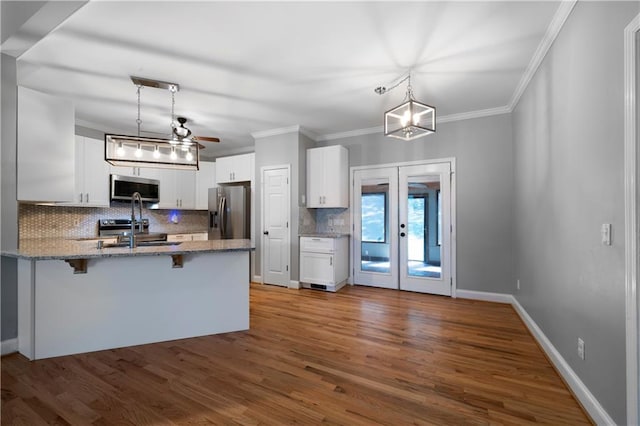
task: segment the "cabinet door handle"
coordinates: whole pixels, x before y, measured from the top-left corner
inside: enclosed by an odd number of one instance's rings
[[[79,193],[80,203],[84,202],[83,201],[83,193]]]
[[[180,199],[180,207],[182,207],[182,199]]]
[[[319,204],[322,204],[322,198],[323,197],[319,196]]]
[[[330,259],[330,266],[334,265],[333,264],[332,259],[333,259],[332,256],[328,259]]]
[[[176,201],[176,207],[179,207],[179,203],[177,198]]]
[[[89,203],[89,193],[86,193],[86,198],[85,196],[86,200],[86,203]]]

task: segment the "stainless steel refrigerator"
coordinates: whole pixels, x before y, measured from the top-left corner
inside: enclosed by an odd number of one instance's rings
[[[215,188],[210,188],[208,196],[209,222],[208,237],[210,240],[215,239],[250,239],[250,188],[246,186],[222,186]]]

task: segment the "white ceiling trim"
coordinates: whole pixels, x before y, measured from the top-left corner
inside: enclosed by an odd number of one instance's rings
[[[571,13],[578,0],[567,0],[561,2],[555,14],[547,29],[545,35],[538,46],[527,68],[513,94],[508,106],[510,112],[514,109],[533,77],[536,73],[546,55],[563,27],[564,24]]]
[[[510,113],[511,109],[507,106],[474,111],[438,117],[436,117],[436,124],[485,117]],[[319,136],[315,141],[326,141],[344,138],[384,132],[384,126],[377,126],[374,127],[343,132],[328,134]]]
[[[256,139],[273,136],[290,133],[295,132],[300,132],[300,126],[298,125],[291,126],[273,129],[255,132],[252,132],[251,135],[254,139]]]
[[[512,110],[507,106],[503,106],[501,107],[493,108],[449,115],[435,118],[437,123],[443,123],[485,117],[510,113]]]

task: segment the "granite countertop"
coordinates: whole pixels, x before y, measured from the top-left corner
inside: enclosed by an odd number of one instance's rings
[[[131,249],[127,247],[113,247],[98,249],[96,240],[67,240],[59,238],[48,238],[44,239],[26,239],[20,241],[20,248],[16,250],[4,250],[0,253],[4,256],[36,260],[59,259],[78,259],[110,257],[150,256],[169,255],[179,255],[193,253],[208,253],[238,251],[252,251],[251,241],[247,239],[231,240],[220,240],[186,241],[170,245],[154,246],[142,246]]]
[[[305,237],[326,238],[336,238],[349,237],[350,235],[351,234],[343,233],[301,233],[300,232],[299,237]]]

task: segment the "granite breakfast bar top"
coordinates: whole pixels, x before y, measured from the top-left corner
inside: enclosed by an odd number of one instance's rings
[[[13,250],[3,250],[0,255],[4,256],[25,259],[37,260],[70,259],[81,259],[115,257],[178,255],[184,255],[194,253],[208,253],[242,251],[254,251],[249,239],[222,240],[184,241],[169,245],[155,246],[140,246],[132,249],[127,247],[105,247],[98,249],[96,240],[73,240],[57,238],[45,238],[43,239],[24,239],[20,241],[20,248]]]

